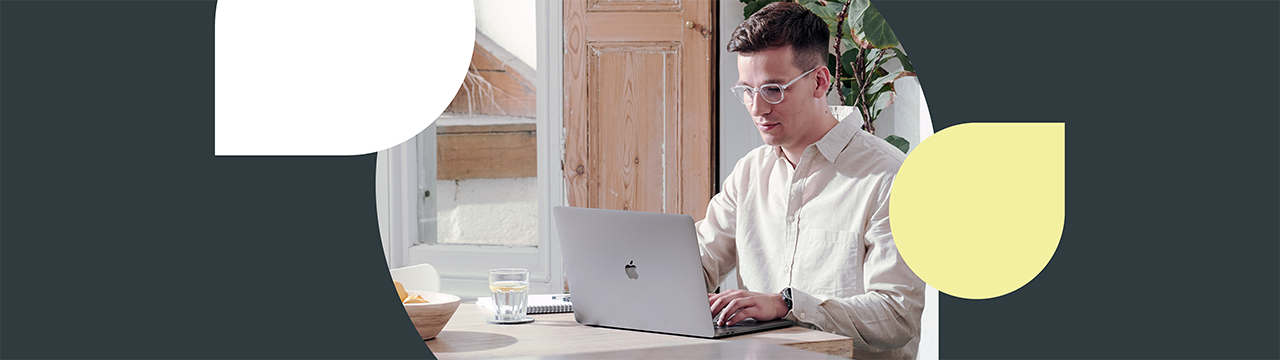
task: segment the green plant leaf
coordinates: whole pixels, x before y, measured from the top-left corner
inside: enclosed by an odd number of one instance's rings
[[[885,94],[891,90],[885,86],[881,88],[874,92],[867,92],[867,99],[869,100],[869,104],[872,104],[872,111],[879,109],[874,105],[876,105],[881,96]]]
[[[901,47],[895,47],[894,50],[895,56],[903,66],[904,70],[914,72],[914,68],[909,58],[906,53],[902,51]]]
[[[865,81],[869,82],[868,89],[870,88],[870,84],[876,80],[884,76],[888,73],[885,69],[872,65],[868,65],[864,73],[865,75]]]
[[[894,93],[887,88],[885,88],[878,92],[873,94],[869,97],[870,111],[871,114],[867,117],[872,121],[875,121],[884,108],[888,107],[893,97]]]
[[[866,53],[866,57],[868,61],[874,61],[876,58],[883,50],[879,49],[867,49]]]
[[[863,50],[861,55],[858,56],[863,56],[864,62],[863,67],[858,69],[861,73],[865,79],[873,79],[878,68],[873,62],[874,58],[865,55],[871,52],[870,50],[874,50],[875,49]]]
[[[868,51],[870,54],[872,50],[876,51],[867,57],[868,62],[867,67],[868,78],[873,82],[889,73],[883,66],[894,57],[888,54],[886,50],[873,49]],[[877,62],[875,56],[879,56],[878,62]],[[880,56],[882,53],[885,56]],[[875,61],[874,64],[870,62]]]
[[[883,50],[886,54],[879,59],[879,61],[874,65],[882,68],[886,64],[896,56],[890,54],[886,52],[890,51],[886,49],[887,50]]]
[[[765,6],[771,3],[776,2],[782,0],[739,0],[743,3],[747,5],[744,8],[744,19],[749,18],[753,14]]]
[[[868,93],[876,93],[880,91],[885,84],[890,83],[898,78],[905,71],[900,70],[898,71],[891,72],[879,77],[873,79],[871,85],[867,88]]]
[[[827,62],[827,66],[830,74],[837,74],[834,76],[840,76],[836,72],[836,62],[838,61],[835,55],[828,53]]]
[[[841,56],[840,60],[842,64],[842,76],[847,77],[853,77],[855,69],[853,64],[856,63],[858,52],[855,47],[853,51],[845,51]]]
[[[840,1],[826,0],[799,0],[798,3],[820,17],[828,26],[831,36],[835,36],[839,12],[843,9],[844,3]]]
[[[866,68],[865,79],[864,79],[867,84],[867,90],[869,93],[875,91],[871,91],[872,85],[873,87],[876,81],[884,76],[888,73],[885,69],[874,64],[868,64]]]
[[[890,144],[894,146],[904,153],[904,154],[908,152],[909,148],[909,141],[904,138],[900,137],[896,135],[891,135],[883,139]]]
[[[876,114],[879,118],[879,113],[893,103],[893,85],[882,87],[880,91],[870,93],[870,104],[872,104],[872,114]],[[888,101],[881,102],[880,99],[887,99]]]
[[[861,40],[874,48],[883,49],[898,46],[899,42],[887,22],[869,0],[851,0],[848,18],[845,23],[849,34],[855,40]]]
[[[840,39],[841,47],[846,52],[852,49],[858,49],[857,45],[853,41],[848,38],[846,33],[846,37]],[[834,36],[834,33],[831,34]]]

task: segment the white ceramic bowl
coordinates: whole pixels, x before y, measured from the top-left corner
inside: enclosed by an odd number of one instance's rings
[[[429,302],[425,303],[415,303],[403,304],[407,313],[423,340],[428,340],[436,337],[448,322],[460,304],[460,298],[454,295],[434,292],[407,290],[408,295],[420,295]]]

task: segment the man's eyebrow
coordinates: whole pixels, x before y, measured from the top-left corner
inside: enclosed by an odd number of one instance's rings
[[[761,85],[761,86],[771,84],[782,84],[786,81],[789,81],[787,80],[782,80],[774,78],[772,78],[764,81]],[[750,86],[750,85],[743,81],[740,80],[735,84],[738,85]]]

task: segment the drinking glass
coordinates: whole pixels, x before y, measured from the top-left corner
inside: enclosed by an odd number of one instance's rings
[[[527,320],[529,273],[528,269],[512,268],[503,268],[489,270],[489,285],[495,306],[495,321],[500,322],[517,322]]]

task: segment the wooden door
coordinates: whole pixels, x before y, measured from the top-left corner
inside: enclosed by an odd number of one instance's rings
[[[715,25],[717,0],[653,0],[647,1],[565,0],[564,17],[565,157],[563,161],[569,206],[687,214],[702,220],[714,186],[714,101]]]

